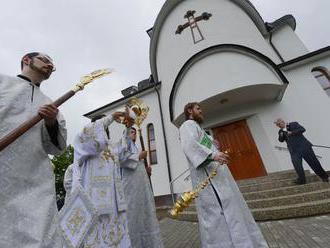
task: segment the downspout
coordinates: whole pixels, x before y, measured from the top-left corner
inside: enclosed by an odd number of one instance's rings
[[[172,199],[173,205],[175,202],[175,200],[173,196],[174,195],[173,186],[171,183],[172,179],[172,177],[171,173],[169,157],[168,148],[165,130],[164,120],[162,108],[160,94],[158,89],[157,88],[156,83],[154,87],[154,88],[157,94],[158,101],[159,107],[160,112],[161,120],[163,135],[164,142],[165,146],[165,150],[167,166],[168,171],[170,188]]]
[[[271,46],[280,59],[282,63],[285,62],[285,61],[281,55],[278,50],[275,46],[272,41],[272,36],[273,34],[271,30],[269,33],[270,34],[269,37],[269,42]]]

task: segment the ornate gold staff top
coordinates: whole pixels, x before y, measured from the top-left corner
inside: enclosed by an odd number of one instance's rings
[[[127,101],[127,106],[134,112],[136,116],[135,123],[137,125],[138,129],[141,129],[141,126],[143,122],[147,116],[149,111],[149,107],[141,100],[135,97],[132,98]]]
[[[65,94],[52,103],[53,104],[57,107],[58,107],[70,98],[77,92],[84,89],[84,86],[90,83],[94,80],[109,74],[113,72],[113,70],[109,69],[103,69],[92,72],[88,75],[84,76],[80,81],[74,88],[74,89],[69,91]],[[36,124],[43,119],[37,114],[30,119],[26,121],[6,135],[0,139],[0,151],[1,151],[13,142],[19,137],[31,128]]]
[[[114,72],[113,71],[115,70],[107,68],[106,69],[102,69],[94,71],[91,73],[81,78],[80,82],[73,88],[73,91],[76,93],[81,90],[83,90],[86,85],[99,78]]]

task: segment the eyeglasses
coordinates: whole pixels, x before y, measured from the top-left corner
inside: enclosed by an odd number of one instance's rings
[[[37,56],[35,57],[33,57],[39,60],[40,61],[41,61],[46,64],[51,66],[52,68],[52,72],[56,71],[56,67],[54,65],[52,61],[45,57]]]

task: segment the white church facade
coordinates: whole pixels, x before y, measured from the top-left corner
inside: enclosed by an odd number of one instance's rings
[[[155,196],[159,197],[190,190],[191,186],[187,162],[180,146],[178,128],[182,122],[184,105],[189,102],[199,102],[204,112],[205,119],[203,126],[220,142],[222,150],[227,150],[231,157],[229,167],[236,180],[266,175],[271,172],[293,169],[286,144],[278,142],[278,130],[273,123],[275,119],[281,117],[287,121],[297,121],[307,129],[305,136],[315,145],[330,146],[330,76],[328,70],[330,66],[330,46],[312,52],[308,51],[295,32],[296,24],[294,16],[286,15],[271,23],[265,22],[251,3],[246,0],[168,0],[162,7],[153,27],[148,32],[151,38],[149,51],[151,72],[150,78],[142,81],[136,86],[123,90],[124,97],[88,113],[84,115],[89,118],[111,113],[120,108],[133,96],[142,99],[151,109],[142,127],[146,146],[150,152],[149,161],[153,166],[152,183]],[[313,147],[324,169],[330,170],[330,149],[322,147]],[[118,124],[115,134],[119,136],[123,127]],[[305,164],[305,170],[310,168]]]

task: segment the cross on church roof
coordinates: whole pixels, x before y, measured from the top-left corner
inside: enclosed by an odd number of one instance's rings
[[[202,20],[209,20],[209,19],[212,15],[212,14],[205,12],[200,15],[201,16],[195,17],[194,18],[194,14],[197,12],[194,10],[189,10],[183,17],[188,19],[188,22],[184,23],[183,25],[179,25],[176,30],[175,34],[181,34],[183,30],[187,28],[187,27],[191,27],[190,28],[194,43],[195,44],[203,40],[204,40],[204,36],[202,34],[197,22],[201,21]],[[196,29],[198,33],[194,33]]]

